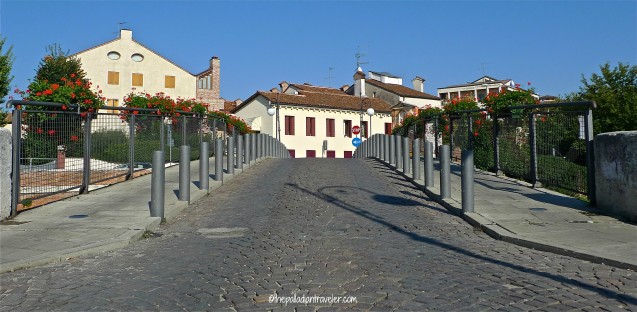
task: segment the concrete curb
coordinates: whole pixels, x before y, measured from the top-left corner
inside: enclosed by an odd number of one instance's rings
[[[76,257],[89,255],[112,250],[120,249],[142,239],[147,231],[151,232],[158,229],[162,222],[159,217],[151,217],[149,216],[142,221],[142,223],[132,224],[126,232],[116,237],[95,242],[86,245],[53,251],[44,253],[40,255],[0,264],[0,273],[11,272],[21,269],[60,262]],[[172,221],[180,214],[191,204],[209,195],[213,191],[221,187],[224,182],[212,181],[211,179],[208,191],[190,187],[190,202],[182,201],[175,199],[169,203],[165,202],[165,211],[164,213],[165,221]],[[243,170],[235,169],[235,175],[224,174],[224,181],[229,181],[235,176],[246,171],[247,169],[252,168],[269,157],[264,158],[253,161],[249,167],[244,166]],[[171,182],[166,188],[167,193],[176,187]],[[198,162],[193,160],[191,164]]]
[[[490,237],[520,246],[575,258],[592,262],[630,270],[637,271],[637,265],[635,264],[615,259],[588,254],[570,247],[538,240],[532,238],[520,236],[501,227],[495,222],[486,218],[478,213],[463,213],[461,203],[451,198],[441,199],[437,187],[426,188],[423,180],[415,180],[390,164],[377,158],[371,158],[393,170],[402,176],[408,181],[415,185],[418,189],[423,190],[425,194],[433,200],[439,203],[451,213],[461,218],[474,227],[478,227]],[[514,179],[508,178],[504,180],[515,182],[523,186],[528,186]],[[556,193],[552,191],[544,189],[541,190],[550,193]]]

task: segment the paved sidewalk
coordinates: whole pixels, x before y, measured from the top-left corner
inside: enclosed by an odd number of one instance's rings
[[[589,261],[637,271],[637,225],[606,215],[603,211],[589,206],[586,202],[542,188],[533,188],[527,183],[479,170],[475,171],[474,198],[475,207],[473,213],[462,214],[460,164],[451,164],[451,198],[440,200],[440,174],[438,161],[434,159],[434,187],[424,188],[424,165],[421,161],[421,180],[414,181],[411,174],[403,175],[433,199],[455,214],[460,215],[468,222],[495,238],[522,246],[569,256]],[[396,166],[384,163],[392,168]]]
[[[56,262],[75,257],[123,247],[142,238],[145,232],[156,230],[161,222],[159,217],[150,217],[151,179],[153,175],[149,174],[124,182],[120,183],[82,195],[56,202],[20,213],[16,218],[0,223],[0,273]],[[165,169],[165,202],[164,216],[166,220],[171,220],[189,205],[188,201],[178,201],[179,179],[179,165]],[[213,180],[214,174],[210,173],[209,191],[199,190],[199,161],[191,161],[190,181],[196,181],[190,184],[190,203],[195,202],[223,184]],[[214,172],[214,158],[209,158],[210,172]],[[233,175],[223,174],[224,181],[232,179]],[[252,167],[263,159],[251,163]],[[235,175],[243,171],[235,169]],[[244,164],[244,170],[250,167]]]

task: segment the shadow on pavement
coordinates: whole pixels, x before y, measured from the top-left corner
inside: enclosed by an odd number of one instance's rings
[[[456,252],[463,255],[467,256],[497,265],[506,267],[520,272],[529,273],[556,281],[557,282],[589,290],[597,293],[605,297],[615,299],[633,305],[637,304],[637,297],[623,294],[575,280],[554,274],[540,271],[505,261],[494,259],[481,255],[475,253],[469,250],[454,246],[429,237],[423,236],[406,230],[395,224],[385,221],[383,217],[370,212],[365,209],[354,206],[338,198],[338,194],[346,195],[350,192],[344,190],[353,189],[373,194],[372,196],[384,196],[364,189],[347,186],[334,186],[322,187],[316,192],[303,188],[293,183],[286,183],[286,185],[293,187],[307,194],[326,201],[355,214],[387,227],[398,233],[403,235],[410,239]],[[402,200],[408,201],[401,206],[411,206],[413,201],[405,199]],[[327,194],[327,191],[335,189],[335,195]]]

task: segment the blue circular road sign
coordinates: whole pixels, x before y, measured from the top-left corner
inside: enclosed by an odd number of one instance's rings
[[[360,138],[357,137],[353,138],[352,143],[352,144],[354,147],[358,147],[362,142],[362,140]]]

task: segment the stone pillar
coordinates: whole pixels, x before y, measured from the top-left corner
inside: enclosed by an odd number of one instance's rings
[[[3,220],[10,216],[11,210],[11,198],[12,186],[11,182],[12,164],[12,142],[11,131],[4,128],[0,128],[0,220]]]

